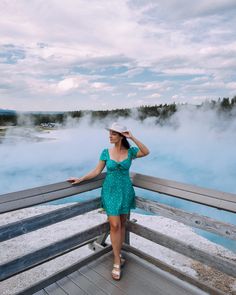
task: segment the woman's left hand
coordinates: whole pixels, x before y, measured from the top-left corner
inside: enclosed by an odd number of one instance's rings
[[[133,136],[131,132],[129,131],[125,131],[127,132],[122,132],[123,135],[127,138],[133,139],[132,138]]]

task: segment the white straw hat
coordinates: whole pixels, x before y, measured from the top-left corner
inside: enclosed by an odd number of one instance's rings
[[[111,127],[105,127],[106,130],[112,130],[120,133],[124,132],[128,132],[129,131],[126,126],[123,125],[117,122],[113,122],[110,126]]]

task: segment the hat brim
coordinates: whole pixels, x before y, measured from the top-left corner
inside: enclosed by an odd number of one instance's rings
[[[119,133],[128,132],[128,130],[124,131],[121,132],[115,129],[105,127],[106,130],[110,131],[111,130]]]

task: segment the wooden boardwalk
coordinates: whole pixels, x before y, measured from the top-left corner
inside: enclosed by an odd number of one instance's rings
[[[112,252],[108,252],[100,257],[84,266],[60,279],[46,287],[35,293],[35,295],[81,295],[79,294],[103,295],[107,294],[118,295],[126,294],[135,295],[151,294],[156,295],[173,295],[209,294],[190,284],[185,282],[171,274],[151,264],[131,253],[125,252],[123,256],[126,258],[126,263],[122,270],[122,277],[120,281],[113,280],[110,273],[112,268],[113,256]]]
[[[94,253],[45,279],[36,283],[17,293],[16,295],[28,295],[35,294],[39,295],[88,294],[121,294],[164,295],[205,294],[220,295],[222,292],[178,270],[173,266],[165,263],[130,245],[130,236],[131,232],[152,242],[200,262],[232,277],[236,278],[236,262],[198,248],[190,244],[186,241],[182,241],[137,223],[128,216],[125,241],[122,250],[127,260],[122,272],[121,281],[112,280],[111,273],[113,258],[112,246],[106,244],[106,239],[110,232],[109,221],[104,222],[50,244],[16,258],[0,264],[0,282],[8,279],[83,246],[90,245],[94,251]],[[228,212],[236,213],[236,195],[177,182],[170,180],[135,173],[131,173],[132,181],[134,186],[147,190],[211,207]],[[3,195],[0,196],[0,213],[5,213],[64,198],[100,188],[107,173],[103,173],[93,179],[74,186],[66,182],[57,183]],[[74,204],[45,213],[13,222],[0,227],[0,243],[74,217],[96,209],[100,208],[100,196],[92,199]],[[136,195],[136,203],[137,207],[153,214],[158,214],[196,228],[202,229],[229,239],[236,241],[236,225],[232,223],[227,223],[196,212],[188,212],[181,209]]]

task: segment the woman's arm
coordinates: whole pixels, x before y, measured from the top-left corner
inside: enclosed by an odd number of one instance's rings
[[[123,135],[128,138],[134,141],[134,142],[138,147],[140,149],[137,154],[136,157],[143,157],[149,154],[150,152],[150,151],[143,143],[133,136],[131,132],[129,131],[125,132],[122,132]]]
[[[105,161],[103,161],[99,160],[99,162],[97,166],[87,174],[79,178],[74,177],[67,179],[67,181],[72,183],[73,184],[77,184],[83,181],[88,180],[94,178],[100,174],[104,168],[105,166]]]
[[[142,157],[148,155],[150,152],[148,148],[140,141],[131,134],[131,135],[130,139],[134,141],[133,142],[137,145],[140,150],[137,154],[136,157]]]

